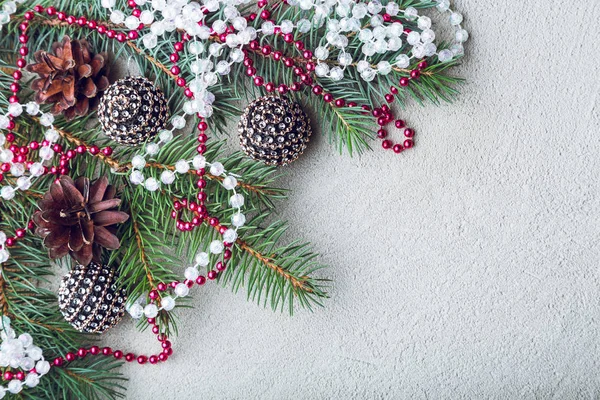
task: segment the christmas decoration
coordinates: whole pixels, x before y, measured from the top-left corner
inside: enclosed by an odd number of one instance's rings
[[[37,51],[34,56],[36,63],[28,65],[26,69],[39,75],[39,79],[33,80],[32,89],[36,91],[35,100],[39,103],[53,104],[52,114],[63,114],[69,121],[77,116],[85,116],[89,110],[95,108],[97,96],[109,86],[108,76],[107,53],[93,54],[89,43],[85,40],[73,40],[68,36],[64,36],[61,42],[54,42],[51,53],[44,50]]]
[[[313,308],[327,298],[324,281],[314,276],[322,266],[308,244],[282,243],[287,225],[284,221],[266,222],[273,214],[274,200],[284,198],[286,191],[272,186],[276,168],[247,160],[241,152],[225,157],[221,151],[222,141],[208,139],[211,131],[225,131],[227,118],[239,118],[239,98],[271,97],[263,111],[283,108],[286,116],[299,110],[285,95],[300,96],[332,143],[351,153],[365,151],[376,132],[383,148],[399,153],[413,146],[414,130],[394,114],[392,105],[416,98],[426,104],[454,98],[459,79],[448,74],[463,56],[463,44],[469,35],[462,27],[462,16],[450,8],[448,0],[363,2],[306,0],[270,4],[263,0],[249,6],[237,0],[210,0],[205,2],[128,0],[126,9],[113,0],[95,0],[90,6],[96,19],[81,14],[78,2],[62,2],[60,11],[52,0],[42,0],[30,10],[20,1],[5,1],[0,12],[0,27],[10,24],[10,29],[0,35],[0,54],[19,54],[10,72],[0,68],[0,83],[10,89],[10,97],[0,96],[0,212],[3,227],[0,233],[0,312],[4,315],[15,310],[12,326],[29,331],[44,348],[55,352],[51,367],[67,370],[28,389],[27,397],[45,397],[56,392],[67,398],[116,397],[124,395],[109,383],[118,378],[113,360],[154,364],[167,361],[173,352],[169,338],[177,317],[171,312],[194,287],[213,281],[238,288],[242,282],[250,299],[280,309]],[[91,309],[66,308],[67,316],[78,330],[111,325],[106,312],[85,326],[78,323],[80,315],[87,321],[101,303],[92,300],[95,287],[84,276],[94,269],[113,271],[92,258],[102,246],[112,250],[103,255],[118,262],[120,283],[131,295],[127,311],[150,329],[162,346],[158,353],[146,355],[86,344],[86,338],[61,319],[52,294],[35,285],[36,277],[55,274],[50,258],[70,253],[84,266],[76,266],[61,293],[78,284],[75,296],[87,296]],[[98,112],[99,123],[92,118],[74,119],[66,125],[34,101],[41,94],[22,91],[23,69],[40,70],[37,86],[55,89],[52,111],[65,112],[69,118],[83,112],[84,104],[78,104],[92,86],[74,78],[88,74],[96,56],[84,61],[87,45],[62,38],[65,26],[92,41],[98,49],[112,48],[121,57],[136,59],[142,76],[155,76],[166,97],[144,78],[126,78],[110,88]],[[285,125],[284,146],[262,152],[249,133],[258,111],[247,112],[241,125],[250,150],[272,164],[291,162],[306,143],[310,127],[303,111],[295,114],[297,124]],[[92,194],[94,185],[84,179],[73,181],[69,176],[97,176],[109,176],[128,208],[129,216],[111,210],[119,205],[112,188]],[[434,7],[444,13],[455,30],[451,44],[433,31],[432,19],[418,13]],[[284,154],[290,133],[304,125],[302,145]],[[101,128],[118,143],[145,146],[114,149],[98,134]],[[51,54],[30,56],[30,49],[44,49],[62,39]],[[389,126],[402,130],[402,141],[394,144]],[[104,66],[89,78],[98,90]],[[251,223],[246,223],[245,203],[255,210]],[[78,379],[72,379],[71,362],[76,360]],[[173,117],[169,119],[165,98],[171,99]],[[115,233],[107,223],[119,222],[119,237]],[[9,382],[16,391],[29,386],[16,382]],[[262,136],[279,139],[269,128]],[[194,125],[198,128],[192,136],[184,127]],[[26,371],[14,378],[24,383]],[[74,57],[69,58],[67,40]],[[43,239],[31,235],[35,230]]]
[[[103,333],[118,323],[124,314],[127,295],[125,289],[117,287],[118,275],[116,269],[92,262],[88,266],[77,265],[67,274],[62,279],[58,294],[59,308],[66,320],[77,330],[86,333]]]
[[[103,177],[90,184],[88,177],[81,177],[74,181],[69,177],[63,175],[50,189],[38,203],[40,209],[34,213],[33,220],[37,227],[36,234],[44,239],[43,243],[49,250],[49,258],[58,258],[69,254],[81,264],[86,265],[90,263],[92,258],[99,259],[99,249],[103,247],[111,250],[118,249],[120,245],[119,240],[111,230],[113,225],[127,221],[129,216],[125,213],[111,210],[120,205],[120,199],[115,198],[115,187],[108,185],[107,177]]]
[[[127,77],[112,84],[102,97],[98,110],[98,118],[106,135],[116,142],[126,145],[138,145],[156,136],[166,125],[169,114],[166,100],[162,92],[146,78],[140,77]]]
[[[273,95],[260,98],[252,102],[245,110],[238,125],[240,141],[243,150],[247,155],[268,165],[285,165],[297,159],[305,150],[312,132],[309,119],[299,104],[292,101],[286,97],[272,96]]]

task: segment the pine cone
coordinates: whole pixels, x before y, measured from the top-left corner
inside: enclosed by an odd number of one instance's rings
[[[92,54],[90,44],[85,40],[71,40],[69,36],[64,36],[61,42],[55,42],[52,46],[52,54],[43,50],[37,51],[34,55],[36,63],[27,66],[27,70],[38,74],[40,78],[34,80],[31,87],[36,91],[35,99],[37,103],[43,103],[54,104],[51,110],[54,115],[63,113],[66,119],[70,120],[77,116],[84,116],[97,105],[96,97],[110,85],[107,76],[108,70],[106,53]]]
[[[99,261],[101,247],[113,250],[120,247],[119,239],[114,235],[114,224],[125,222],[129,216],[123,212],[110,210],[120,205],[121,200],[115,197],[115,188],[108,184],[107,177],[103,177],[90,184],[88,177],[80,177],[74,182],[70,177],[62,175],[58,183],[53,183],[50,189],[38,203],[40,209],[33,214],[33,221],[37,225],[36,234],[44,239],[44,244],[49,250],[49,258],[58,258],[69,254],[82,265],[86,266],[94,259]]]

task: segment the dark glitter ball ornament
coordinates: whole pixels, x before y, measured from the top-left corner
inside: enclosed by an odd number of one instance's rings
[[[138,145],[156,136],[158,132],[165,128],[169,115],[167,102],[162,92],[151,82],[143,77],[128,77],[119,80],[109,87],[105,92],[98,107],[98,118],[106,135],[116,142],[126,145]]]
[[[118,277],[116,269],[92,262],[88,266],[76,265],[73,270],[64,276],[59,287],[58,298],[60,311],[68,322],[78,331],[88,333],[103,333],[118,323],[124,315],[126,298],[126,290],[118,287],[115,283]]]
[[[286,97],[269,95],[253,101],[245,110],[238,125],[241,146],[244,152],[253,159],[261,161],[268,165],[286,165],[297,159],[305,150],[312,132],[309,118],[298,103],[292,101]]]

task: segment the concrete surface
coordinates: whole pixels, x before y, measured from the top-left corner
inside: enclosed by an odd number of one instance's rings
[[[226,289],[210,285],[195,295],[195,310],[187,312],[174,343],[176,356],[160,367],[128,365],[128,398],[219,399],[600,398],[599,353],[600,285],[600,200],[599,57],[598,48],[600,4],[595,0],[567,3],[555,1],[493,1],[461,0],[457,4],[472,35],[465,64],[456,72],[469,79],[455,105],[421,108],[413,104],[402,114],[417,131],[417,148],[398,156],[377,150],[357,159],[339,155],[321,138],[312,142],[309,150],[281,182],[293,189],[289,202],[280,205],[281,218],[290,219],[293,235],[310,239],[330,267],[325,274],[335,281],[325,308],[312,313],[299,312],[293,317],[263,309]],[[156,343],[126,321],[106,337],[106,345],[151,351]]]

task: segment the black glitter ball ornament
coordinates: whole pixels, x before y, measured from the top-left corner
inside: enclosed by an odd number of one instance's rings
[[[245,110],[238,125],[241,146],[244,152],[253,159],[261,161],[268,165],[286,165],[297,159],[305,151],[312,132],[309,118],[302,109],[300,105],[283,96],[268,95],[252,102]]]
[[[77,265],[67,274],[63,278],[59,287],[58,298],[60,311],[68,322],[78,331],[88,333],[103,333],[118,323],[124,315],[125,303],[127,298],[125,289],[117,287],[116,282],[118,275],[115,269],[92,262],[87,266]]]
[[[167,102],[162,91],[146,78],[142,77],[128,77],[119,80],[110,86],[105,92],[98,107],[98,118],[106,135],[116,142],[126,145],[138,145],[156,136],[158,132],[165,128],[169,115]]]

